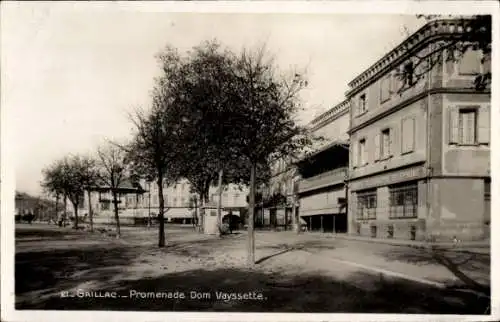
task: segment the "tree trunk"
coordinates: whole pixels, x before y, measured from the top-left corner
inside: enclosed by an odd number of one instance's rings
[[[255,198],[255,177],[256,165],[252,161],[251,167],[249,197],[249,202],[248,225],[248,250],[247,257],[249,266],[253,266],[255,262],[255,246],[254,223]]]
[[[88,191],[87,189],[88,196],[89,214],[90,232],[93,232],[93,215],[92,210],[91,197],[91,193],[90,188]]]
[[[160,248],[165,246],[165,231],[164,224],[165,226],[164,219],[164,207],[163,186],[163,176],[159,175],[157,182],[158,187],[159,207],[159,212],[158,216],[159,224],[159,234],[158,247],[161,247]]]
[[[151,213],[151,182],[149,182],[148,185],[148,218],[148,228],[151,227],[151,220],[152,222]]]
[[[67,197],[68,196],[64,195],[64,211],[62,219],[63,217],[63,223],[64,227],[66,225],[67,215]]]
[[[74,227],[73,227],[76,231],[78,228],[78,204],[72,202],[74,210]]]
[[[121,233],[120,230],[120,226],[118,210],[118,203],[117,192],[115,191],[112,192],[113,196],[114,212],[116,224],[116,234],[117,232],[116,238],[120,238]]]
[[[222,185],[223,173],[223,169],[219,169],[218,186],[218,193],[217,212],[217,219],[218,235],[221,236],[222,234],[222,207],[222,191],[223,187]]]
[[[58,194],[56,194],[56,198],[55,213],[55,219],[57,225],[58,217],[58,204],[60,197],[60,195]]]

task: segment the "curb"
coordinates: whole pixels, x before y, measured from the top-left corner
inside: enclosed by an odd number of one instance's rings
[[[437,243],[420,244],[416,244],[404,243],[391,240],[375,239],[359,239],[346,236],[334,236],[333,239],[340,239],[358,242],[371,243],[386,244],[395,246],[416,248],[419,249],[431,249],[453,251],[473,254],[477,254],[490,255],[490,246],[484,245],[486,244],[475,246],[470,246],[470,248],[479,249],[483,249],[486,251],[476,251],[468,249],[464,249],[463,247],[469,247],[462,245],[458,247],[451,245],[445,245]]]

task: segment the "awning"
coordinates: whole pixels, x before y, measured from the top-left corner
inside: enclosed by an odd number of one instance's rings
[[[334,141],[329,143],[317,150],[312,152],[308,153],[297,161],[294,163],[300,163],[305,161],[308,159],[328,150],[335,148],[339,148],[348,150],[349,148],[349,140],[336,140]]]
[[[187,208],[172,208],[165,211],[165,218],[170,218],[168,219],[175,218],[183,218],[181,219],[188,218],[192,218],[194,210],[191,210]]]

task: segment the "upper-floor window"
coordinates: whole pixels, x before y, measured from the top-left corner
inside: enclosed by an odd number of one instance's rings
[[[391,130],[388,128],[382,131],[381,153],[380,153],[382,158],[386,158],[390,156],[391,156]]]
[[[366,138],[365,140],[364,138],[360,140],[358,146],[358,152],[357,150],[358,156],[358,165],[361,166],[365,165],[367,162],[367,151]]]
[[[477,143],[477,109],[470,109],[466,108],[464,109],[460,109],[459,114],[459,119],[458,126],[459,130],[458,137],[458,143],[466,145],[472,145]]]
[[[177,206],[177,198],[173,198],[173,204],[171,205],[176,206]]]
[[[380,102],[384,102],[388,100],[391,96],[393,91],[393,78],[392,74],[389,74],[382,78],[380,82]]]
[[[402,148],[401,152],[404,153],[408,153],[413,151],[415,147],[415,120],[413,117],[409,117],[402,120],[401,131],[402,144],[401,148]]]
[[[490,129],[490,110],[489,106],[471,106],[455,107],[451,106],[450,110],[449,131],[450,129],[449,140],[450,144],[468,145],[487,144],[489,143]]]
[[[362,94],[361,96],[360,94],[358,108],[358,113],[361,114],[365,113],[367,111],[367,107],[366,94]]]

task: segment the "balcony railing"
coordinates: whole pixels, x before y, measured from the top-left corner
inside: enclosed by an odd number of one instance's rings
[[[305,179],[301,179],[298,183],[298,191],[299,193],[312,190],[318,189],[337,184],[343,183],[346,178],[348,167],[343,167],[339,168],[326,172],[325,172],[313,177]]]

